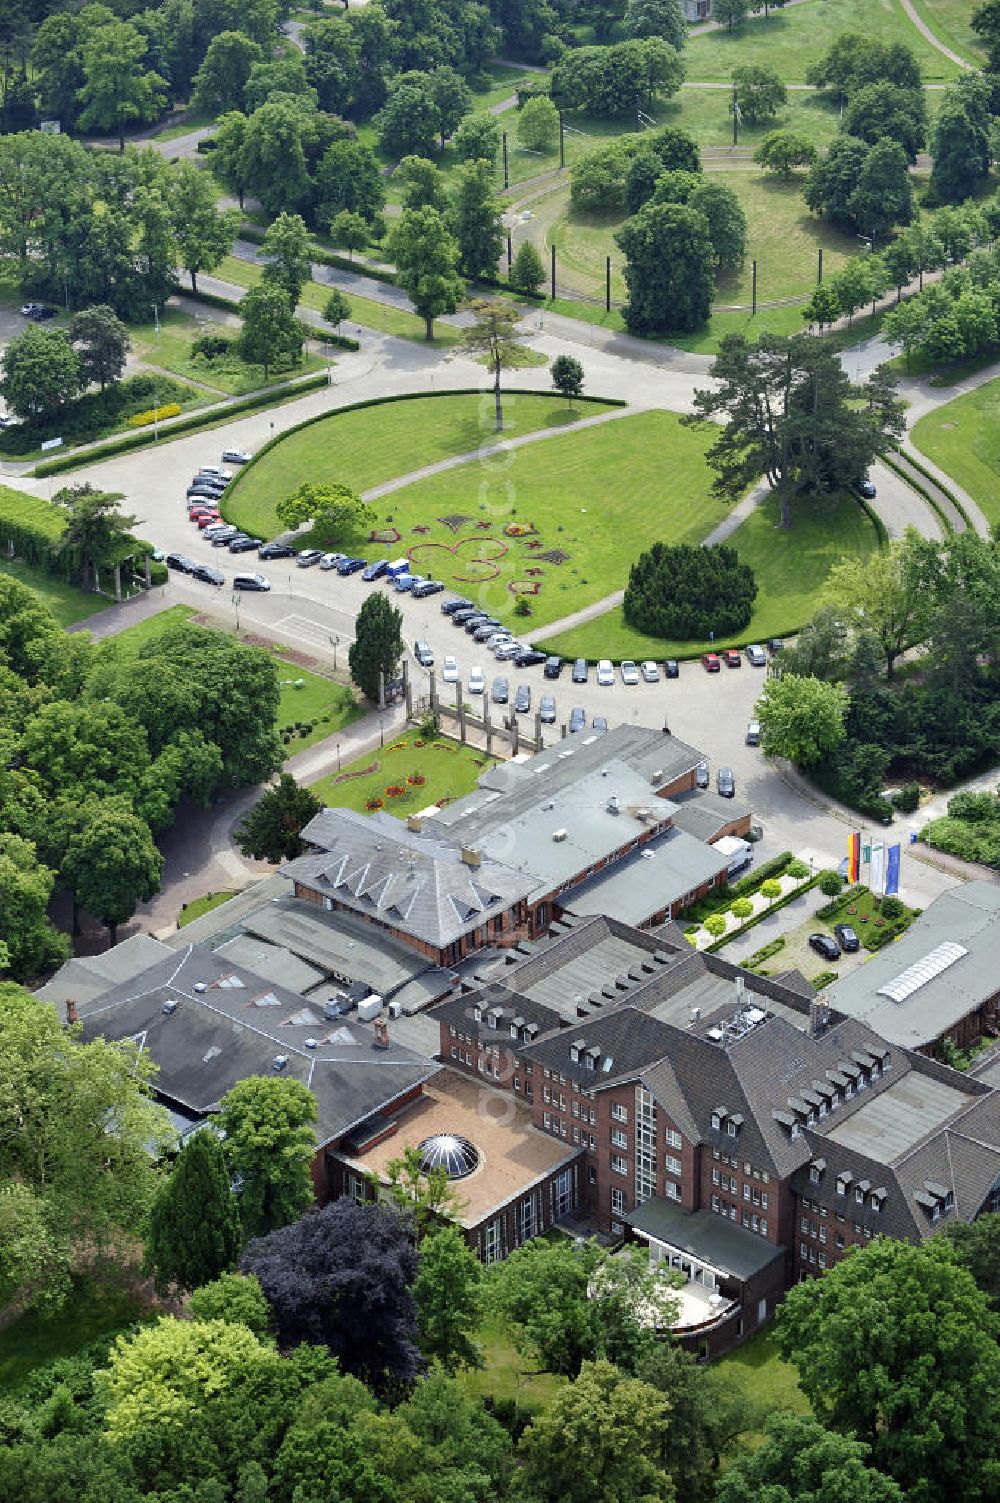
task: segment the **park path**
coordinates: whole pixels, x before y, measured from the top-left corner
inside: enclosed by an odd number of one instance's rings
[[[900,0],[901,8],[913,26],[932,47],[955,64],[964,72],[973,71],[972,64],[947,47],[936,35],[918,14],[910,0]]]
[[[572,433],[632,415],[644,409],[636,406],[629,406],[584,418],[567,424],[503,440],[429,464],[380,484],[362,493],[366,501],[378,499],[429,477],[464,466],[476,460],[485,461],[499,454],[503,454],[542,440],[554,438],[566,433]],[[484,397],[489,398],[491,393],[484,390]]]
[[[531,646],[537,646],[538,644],[591,621],[622,604],[624,597],[624,589],[615,592],[554,622],[531,631],[530,636]]]

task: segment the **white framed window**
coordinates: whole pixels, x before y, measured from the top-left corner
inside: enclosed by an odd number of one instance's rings
[[[681,1187],[672,1181],[667,1181],[665,1185],[665,1197],[674,1201],[680,1201],[682,1197]]]
[[[676,1131],[672,1129],[666,1129],[665,1134],[665,1142],[667,1147],[678,1150],[681,1150],[683,1146],[683,1140],[681,1135]]]
[[[497,1217],[485,1226],[483,1236],[483,1261],[487,1264],[492,1264],[500,1259],[500,1218]]]
[[[521,1201],[519,1208],[519,1225],[520,1239],[522,1243],[531,1240],[536,1234],[537,1221],[535,1199],[533,1194]]]
[[[623,1176],[627,1175],[628,1169],[627,1161],[623,1156],[616,1154],[612,1154],[610,1160],[610,1165],[612,1172]]]
[[[628,1137],[626,1132],[619,1128],[613,1128],[611,1131],[611,1142],[613,1146],[627,1150],[628,1146]]]
[[[625,1213],[625,1197],[624,1190],[614,1185],[611,1189],[611,1211],[613,1216],[619,1217],[623,1217]]]
[[[557,1177],[555,1183],[555,1212],[558,1217],[566,1215],[572,1208],[572,1175],[570,1170],[564,1170]]]
[[[545,1130],[550,1130],[551,1126],[551,1115],[546,1111],[543,1115],[543,1125]]]
[[[665,1168],[667,1173],[679,1177],[682,1173],[682,1165],[681,1160],[674,1156],[668,1154],[665,1158]]]
[[[612,1119],[623,1123],[627,1123],[629,1119],[628,1108],[619,1103],[614,1103],[611,1108],[611,1115]]]
[[[762,1217],[760,1224],[760,1229],[761,1235],[766,1237],[768,1232],[768,1225],[766,1219]]]

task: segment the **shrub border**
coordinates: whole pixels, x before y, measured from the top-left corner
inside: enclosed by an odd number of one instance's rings
[[[222,406],[218,405],[197,411],[169,424],[157,438],[156,432],[146,429],[99,444],[38,465],[30,473],[37,478],[60,474],[114,456],[151,446],[156,443],[164,444],[179,436],[204,429],[225,425],[234,417],[266,407],[281,405],[328,384],[328,374],[324,371],[304,377],[297,383],[262,389]]]
[[[926,465],[908,451],[904,454],[906,461],[926,479],[936,486],[952,503],[965,522],[969,531],[976,531],[963,504],[949,486],[940,481],[937,477],[930,472]]]
[[[467,387],[431,392],[406,392],[365,399],[321,413],[314,414],[271,438],[258,449],[250,461],[244,465],[227,490],[220,509],[224,517],[229,520],[227,505],[238,492],[240,484],[249,472],[277,445],[286,439],[319,422],[326,421],[342,414],[395,403],[419,400],[439,400],[462,395],[484,395],[482,387]],[[623,399],[609,398],[587,395],[573,400],[585,403],[599,403],[606,406],[626,407],[630,404]],[[528,388],[507,387],[504,395],[557,396],[557,393],[547,393]],[[554,434],[564,430],[555,429]]]
[[[731,941],[742,936],[758,924],[797,898],[805,894],[818,884],[821,873],[815,873],[812,877],[807,879],[787,894],[771,903],[762,911],[737,929],[730,931],[720,939],[705,947],[702,953],[715,953]]]

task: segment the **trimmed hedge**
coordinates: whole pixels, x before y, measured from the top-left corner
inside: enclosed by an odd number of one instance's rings
[[[915,480],[886,454],[882,460],[886,466],[924,499],[934,513],[946,535],[954,532],[954,527],[950,519],[946,514],[940,504],[928,489]]]
[[[915,469],[942,492],[953,504],[965,522],[968,529],[974,531],[974,527],[964,506],[952,489],[932,474],[923,462],[907,450],[905,457],[908,464]]]
[[[754,894],[764,881],[784,875],[789,864],[794,859],[791,851],[784,851],[762,864],[751,874],[739,880],[730,890],[731,896],[748,896]]]
[[[214,406],[170,422],[157,440],[162,444],[179,435],[226,424],[235,416],[264,407],[280,405],[327,384],[327,373],[321,372],[305,377],[297,383],[262,389],[222,406]],[[86,464],[145,447],[157,442],[156,434],[147,429],[64,457],[37,465],[32,473],[36,478],[64,473]]]
[[[795,888],[784,896],[770,903],[765,909],[742,925],[711,945],[704,948],[707,953],[714,953],[731,940],[740,937],[795,899],[802,896],[816,885],[819,876],[814,876]]]

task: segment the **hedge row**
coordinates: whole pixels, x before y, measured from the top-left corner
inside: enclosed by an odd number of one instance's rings
[[[226,424],[234,417],[265,407],[280,405],[327,384],[328,378],[324,371],[307,376],[293,385],[262,389],[225,405],[203,409],[170,423],[160,434],[159,440],[161,444],[183,434]],[[130,434],[64,457],[39,464],[32,473],[37,478],[63,473],[81,466],[120,454],[134,451],[157,442],[156,434],[148,429],[138,433]]]
[[[908,451],[905,456],[908,464],[934,485],[950,500],[964,521],[968,530],[975,530],[968,514],[963,504],[953,490],[939,479],[918,459]]]
[[[69,578],[67,558],[59,553],[59,545],[66,529],[67,513],[61,506],[37,497],[0,485],[0,546],[8,557],[11,547],[15,556],[31,566],[63,578]],[[148,556],[153,550],[152,544],[129,535],[123,535],[116,546],[109,550],[108,563],[121,563],[132,557]]]
[[[188,298],[203,302],[208,305],[239,314],[240,302],[222,295],[203,292],[199,289],[196,293],[186,289],[183,295]],[[350,337],[323,331],[322,336],[324,342],[349,351],[355,352],[360,349],[360,342]],[[303,323],[302,327],[307,338],[319,337],[315,326]]]
[[[954,532],[954,525],[937,500],[928,489],[915,480],[887,455],[883,457],[883,463],[912,489],[918,493],[927,503],[937,518],[945,534],[950,534]]]
[[[887,530],[883,522],[865,498],[860,496],[856,498],[861,509],[872,524],[877,537],[879,549],[884,549],[888,547],[889,539]]]
[[[817,873],[793,889],[787,894],[772,902],[768,906],[737,929],[730,932],[706,948],[707,952],[714,953],[735,938],[741,937],[758,924],[775,913],[792,901],[804,895],[818,883],[821,875]]]

